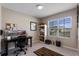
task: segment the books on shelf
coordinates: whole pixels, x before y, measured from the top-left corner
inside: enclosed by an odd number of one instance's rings
[[[46,26],[45,25],[47,24],[43,23],[40,23],[39,26],[39,30],[40,34],[39,38],[41,39],[39,40],[44,42],[46,33]]]

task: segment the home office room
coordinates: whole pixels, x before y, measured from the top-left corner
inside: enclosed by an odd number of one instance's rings
[[[78,21],[79,15],[78,17],[79,11],[79,4],[77,3],[1,3],[0,6],[0,26],[1,24],[0,29],[0,55],[3,56],[79,56],[79,46],[78,31],[79,33],[78,26]]]

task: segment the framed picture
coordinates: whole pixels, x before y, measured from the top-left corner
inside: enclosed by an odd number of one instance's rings
[[[32,31],[36,31],[37,29],[37,23],[36,22],[32,22],[31,20],[30,25],[30,30]]]
[[[6,30],[10,30],[11,28],[11,24],[10,23],[6,23]]]
[[[11,30],[13,30],[15,26],[15,24],[11,23],[6,23],[6,27],[5,25],[6,29],[7,30],[13,29]]]

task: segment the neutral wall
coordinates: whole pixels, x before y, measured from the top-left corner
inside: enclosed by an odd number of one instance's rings
[[[43,18],[42,21],[47,24],[48,24],[48,20],[60,18],[68,16],[72,16],[72,24],[71,37],[69,38],[64,37],[66,38],[60,38],[61,42],[62,42],[62,46],[72,47],[73,48],[77,48],[77,11],[75,7],[74,9],[66,11],[53,15]],[[48,35],[49,38],[53,41],[54,41],[58,38],[56,37],[51,37]]]
[[[78,15],[77,13],[78,16],[78,51],[79,49],[79,5],[77,10],[78,12],[77,11]]]
[[[37,27],[37,31],[30,31],[30,21],[37,22],[37,26],[39,22],[39,19],[36,18],[32,16],[30,16],[17,12],[14,11],[3,7],[2,10],[2,18],[3,22],[2,20],[3,26],[2,26],[4,30],[5,26],[5,23],[12,23],[16,24],[17,28],[18,29],[22,30],[26,30],[27,34],[33,37],[32,42],[34,43],[39,41],[38,38],[39,40],[38,36],[39,34],[38,33],[38,29]]]
[[[0,30],[1,28],[1,5],[0,7]],[[1,35],[0,37],[0,52],[1,50]]]

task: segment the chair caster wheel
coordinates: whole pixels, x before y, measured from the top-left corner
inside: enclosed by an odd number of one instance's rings
[[[27,48],[26,49],[27,51]]]
[[[26,54],[26,53],[27,52],[23,53]]]

